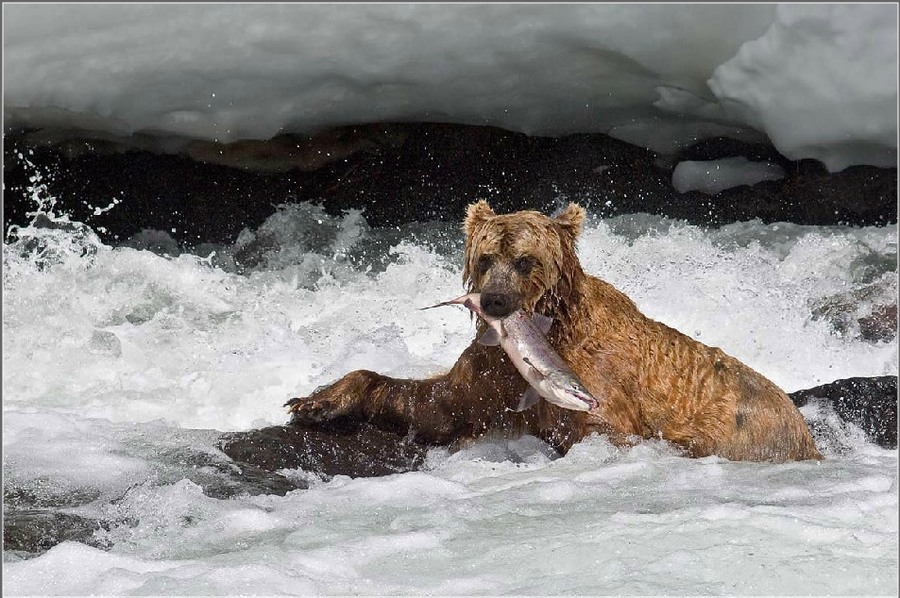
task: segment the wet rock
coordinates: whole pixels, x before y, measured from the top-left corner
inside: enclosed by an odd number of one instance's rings
[[[131,487],[122,494],[110,494],[95,488],[68,488],[50,480],[34,479],[22,483],[6,480],[3,497],[4,509],[4,552],[15,558],[30,558],[46,551],[63,541],[74,541],[105,549],[110,547],[101,534],[95,535],[96,530],[107,530],[116,525],[137,525],[136,521],[96,518],[65,512],[76,507],[96,510],[98,505],[119,503],[136,485]],[[282,496],[294,490],[307,488],[309,484],[301,479],[290,478],[248,463],[236,463],[218,451],[179,446],[175,448],[158,450],[153,463],[154,473],[141,483],[153,485],[168,485],[187,479],[198,485],[206,496],[218,499],[229,499],[246,495],[272,494]],[[204,441],[207,437],[207,431],[185,430],[180,438],[190,446],[192,438]]]
[[[812,319],[827,321],[837,334],[855,337],[872,343],[892,341],[897,335],[898,323],[896,278],[884,278],[854,290],[826,297],[811,306]],[[885,266],[892,270],[896,270],[896,261],[892,261]]]
[[[897,409],[898,405],[897,376],[884,376],[867,378],[862,377],[843,379],[809,389],[788,394],[798,408],[817,400],[827,402],[843,420],[854,424],[863,430],[870,441],[886,448],[897,448]]]
[[[18,484],[8,479],[4,479],[3,498],[3,506],[7,508],[30,509],[46,509],[74,507],[87,504],[96,500],[101,496],[101,492],[94,488],[74,488],[62,486],[47,479],[38,478],[22,484]]]
[[[684,149],[679,153],[675,162],[682,161],[710,161],[736,157],[744,157],[755,162],[768,162],[777,164],[783,168],[788,167],[791,161],[782,155],[771,145],[740,140],[728,137],[719,136],[701,140]]]
[[[427,447],[415,444],[402,435],[368,426],[342,428],[340,424],[318,428],[306,427],[298,425],[276,426],[245,432],[228,433],[220,441],[220,449],[242,467],[249,465],[265,471],[300,468],[307,472],[328,476],[343,475],[354,477],[378,476],[415,470],[424,462]]]
[[[102,528],[103,524],[98,520],[63,512],[43,509],[5,509],[3,525],[3,552],[10,551],[25,553],[21,556],[35,556],[64,541],[76,541],[100,548],[105,548],[104,544],[94,538],[94,532]]]
[[[235,463],[237,471],[224,481],[212,481],[202,485],[204,494],[212,498],[226,499],[245,494],[252,496],[267,494],[282,496],[295,490],[308,488],[308,482],[283,476],[246,463]]]

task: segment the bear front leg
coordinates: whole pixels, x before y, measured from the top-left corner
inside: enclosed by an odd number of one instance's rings
[[[473,342],[447,374],[426,380],[395,379],[365,370],[351,372],[332,384],[318,389],[307,397],[290,399],[287,403],[294,423],[319,423],[342,419],[373,424],[379,428],[412,433],[417,440],[428,443],[445,444],[474,433],[507,425],[506,405],[515,405],[526,385],[498,347],[484,347]]]
[[[349,373],[334,383],[318,388],[310,396],[293,398],[286,403],[294,421],[317,423],[347,417],[354,419],[365,417],[365,405],[383,377],[374,372],[366,370],[358,370]]]

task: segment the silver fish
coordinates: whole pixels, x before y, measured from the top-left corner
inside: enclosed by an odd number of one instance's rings
[[[470,293],[449,301],[422,309],[457,304],[465,306],[487,322],[490,327],[488,331],[478,342],[490,346],[500,345],[530,386],[523,395],[515,411],[523,411],[536,404],[541,397],[562,408],[579,411],[588,411],[600,405],[569,367],[547,341],[546,336],[553,319],[540,314],[528,314],[519,310],[504,318],[492,317],[483,311],[480,304],[480,293]]]

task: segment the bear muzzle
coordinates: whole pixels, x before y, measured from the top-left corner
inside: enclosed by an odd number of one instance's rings
[[[507,292],[488,291],[486,290],[481,293],[481,306],[484,312],[488,315],[495,318],[504,318],[519,309],[521,305],[521,298],[517,293]]]

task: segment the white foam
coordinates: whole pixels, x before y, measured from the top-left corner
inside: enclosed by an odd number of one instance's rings
[[[111,544],[107,552],[67,541],[35,559],[3,561],[4,591],[11,594],[530,594],[826,594],[889,594],[897,584],[897,452],[877,448],[852,430],[838,430],[840,443],[823,445],[828,459],[821,463],[759,464],[684,458],[665,442],[649,441],[631,449],[617,449],[602,437],[589,437],[559,459],[537,438],[486,440],[458,453],[431,450],[424,471],[367,479],[338,478],[314,482],[307,491],[220,500],[204,496],[186,453],[199,452],[218,459],[215,430],[237,430],[287,421],[281,404],[357,367],[413,378],[451,365],[475,333],[465,310],[417,310],[460,293],[459,247],[444,241],[444,227],[420,227],[418,234],[371,231],[351,215],[322,222],[334,232],[315,247],[275,247],[278,258],[243,276],[189,254],[167,259],[143,250],[99,246],[86,255],[57,238],[55,260],[42,268],[35,256],[20,257],[23,245],[4,244],[3,377],[4,475],[7,482],[49,498],[78,492],[86,501],[69,512],[113,522],[98,538]],[[741,223],[710,230],[647,216],[588,221],[578,249],[586,269],[625,290],[646,313],[742,359],[790,391],[847,376],[897,374],[897,341],[873,343],[836,331],[810,313],[816,299],[883,279],[896,286],[896,228],[851,229]],[[301,231],[321,218],[315,211],[297,210],[284,227]],[[97,332],[116,335],[121,351],[97,350]],[[317,271],[289,264],[287,256],[318,261]],[[347,253],[335,252],[335,238],[355,238]],[[828,421],[813,405],[803,413]]]

